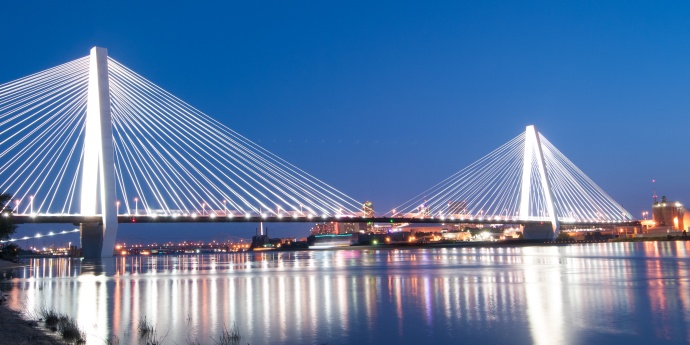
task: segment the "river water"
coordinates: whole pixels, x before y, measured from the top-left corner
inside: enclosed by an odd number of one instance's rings
[[[205,255],[119,257],[98,262],[62,258],[29,260],[29,266],[15,272],[15,278],[0,283],[9,296],[11,308],[30,312],[44,306],[75,317],[87,337],[87,344],[100,344],[116,335],[120,344],[140,344],[137,322],[144,317],[153,325],[162,344],[216,344],[224,328],[231,329],[235,323],[242,337],[239,344],[433,344],[457,343],[506,344],[690,344],[690,242],[646,242],[642,243],[606,243],[557,246],[490,247],[486,248],[382,249],[248,253]]]

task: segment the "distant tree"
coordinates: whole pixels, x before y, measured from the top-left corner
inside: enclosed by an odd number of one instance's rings
[[[20,249],[19,249],[18,245],[17,245],[13,243],[4,243],[4,244],[0,246],[0,259],[5,260],[13,261],[14,260],[18,257]]]
[[[13,211],[8,206],[12,199],[12,195],[8,194],[0,194],[0,211],[4,214],[0,217],[0,240],[5,240],[9,239],[11,235],[15,233],[16,229],[16,225],[12,221],[12,217],[5,217],[4,213]]]

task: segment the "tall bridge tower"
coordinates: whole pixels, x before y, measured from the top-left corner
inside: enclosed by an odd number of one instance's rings
[[[523,233],[526,238],[535,237],[541,239],[556,239],[560,228],[560,225],[554,204],[554,196],[550,180],[548,174],[543,151],[539,134],[534,124],[526,127],[525,136],[524,153],[520,199],[520,204],[519,215],[520,219],[530,219],[530,194],[540,191],[543,194],[547,213],[551,223],[550,226],[552,233],[548,233],[549,226],[534,226],[522,227]],[[533,187],[533,164],[535,164],[538,170],[538,184]]]
[[[81,214],[87,216],[101,214],[103,220],[99,223],[80,224],[83,256],[87,258],[106,257],[112,256],[118,227],[116,200],[116,193],[112,127],[107,48],[93,47],[90,52],[87,105],[84,146],[83,175],[81,187]]]

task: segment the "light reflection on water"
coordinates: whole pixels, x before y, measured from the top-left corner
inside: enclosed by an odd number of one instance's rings
[[[356,250],[246,253],[215,255],[120,257],[99,262],[62,259],[31,259],[27,268],[15,273],[18,278],[0,283],[9,291],[11,308],[31,310],[46,306],[74,316],[87,335],[89,344],[100,344],[111,335],[116,335],[122,344],[138,344],[137,323],[143,317],[152,322],[167,344],[186,344],[188,339],[196,339],[203,344],[213,344],[223,328],[236,323],[242,334],[242,344],[324,344],[428,343],[469,342],[526,344],[589,344],[690,343],[690,290],[688,273],[690,242],[647,242],[533,247],[413,249],[407,250]]]

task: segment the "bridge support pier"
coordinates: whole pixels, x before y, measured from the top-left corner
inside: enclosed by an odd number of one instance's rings
[[[102,257],[104,243],[103,238],[104,229],[102,225],[98,223],[82,223],[80,226],[80,239],[82,250],[81,256],[90,259]],[[112,256],[112,249],[111,254]]]
[[[522,225],[520,227],[521,231],[525,240],[530,240],[551,241],[555,240],[557,234],[554,230],[552,223],[546,222],[542,224],[538,224]]]

